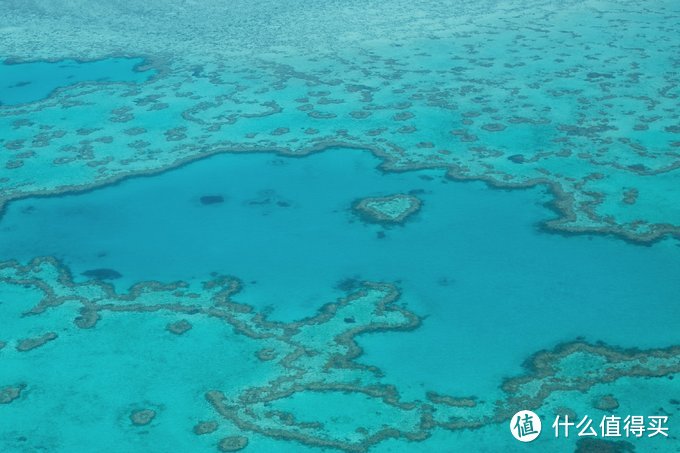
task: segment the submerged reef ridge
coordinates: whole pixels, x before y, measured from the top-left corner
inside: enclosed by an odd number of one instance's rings
[[[259,34],[244,26],[248,17],[232,16],[212,1],[189,11],[177,2],[148,1],[144,9],[163,14],[133,15],[119,5],[97,1],[77,8],[65,5],[56,22],[51,14],[27,14],[24,8],[10,7],[5,10],[13,31],[0,30],[0,35],[13,63],[40,58],[74,57],[87,60],[116,54],[121,47],[148,60],[136,70],[157,70],[146,82],[82,82],[34,103],[0,106],[1,148],[0,206],[18,198],[86,190],[136,175],[154,174],[212,154],[226,152],[268,152],[299,156],[340,146],[367,149],[383,159],[381,170],[392,171],[437,167],[446,169],[453,180],[483,180],[494,186],[510,188],[544,184],[554,193],[556,218],[544,223],[550,231],[614,234],[633,242],[646,243],[680,233],[679,190],[678,61],[663,43],[677,42],[677,2],[662,1],[654,11],[627,0],[605,0],[595,14],[586,3],[571,1],[558,11],[539,1],[512,1],[490,6],[483,2],[460,2],[454,14],[441,3],[423,5],[422,16],[413,20],[411,4],[397,0],[359,12],[341,2],[326,3],[329,13],[322,16],[294,1],[286,5],[297,13],[285,17],[313,27],[303,40],[273,32],[277,22],[264,24]],[[264,4],[250,4],[238,14],[257,16]],[[40,12],[52,11],[54,6],[43,0],[35,3]],[[389,7],[390,28],[379,19]],[[333,35],[339,24],[354,30]],[[353,20],[334,22],[354,12]],[[161,50],[155,33],[163,33]],[[172,53],[172,60],[160,56]]]
[[[258,354],[259,360],[270,365],[267,380],[239,389],[205,388],[205,398],[218,415],[244,432],[253,432],[272,438],[299,442],[309,446],[334,448],[349,452],[362,452],[387,439],[402,438],[417,442],[427,439],[435,428],[451,430],[474,429],[505,421],[519,409],[538,409],[549,403],[552,396],[566,393],[585,396],[591,401],[598,397],[597,385],[615,382],[623,378],[669,378],[680,373],[680,347],[639,350],[630,350],[579,341],[565,343],[553,349],[538,352],[525,361],[526,374],[504,380],[500,387],[503,398],[489,402],[477,396],[457,396],[428,392],[426,400],[404,400],[398,388],[383,381],[381,369],[356,360],[363,353],[355,338],[370,332],[414,330],[420,326],[421,318],[398,305],[399,290],[391,284],[363,282],[344,298],[323,305],[315,315],[292,322],[272,321],[252,308],[233,299],[241,287],[240,280],[226,276],[216,276],[204,282],[145,282],[135,285],[126,293],[117,293],[109,283],[98,281],[74,282],[66,269],[53,258],[38,258],[29,263],[5,262],[0,264],[0,284],[31,294],[39,294],[38,303],[24,312],[22,316],[39,316],[54,310],[76,311],[69,338],[77,338],[80,327],[97,328],[98,320],[115,315],[179,315],[197,325],[208,319],[220,321],[226,331],[231,331],[268,354]],[[351,422],[357,425],[351,436],[340,435],[321,420],[298,420],[294,414],[276,406],[292,398],[312,398],[317,394],[332,396],[336,394],[364,396],[382,415],[367,419],[359,417]],[[131,412],[130,421],[139,425],[150,423],[157,414],[152,408]],[[213,422],[201,422],[193,427],[195,434],[209,434],[217,428]],[[8,402],[19,396],[20,392],[9,387],[3,391]],[[236,448],[248,440],[224,441],[224,448]],[[83,317],[92,320],[85,326],[80,324]],[[49,343],[58,347],[61,336]]]

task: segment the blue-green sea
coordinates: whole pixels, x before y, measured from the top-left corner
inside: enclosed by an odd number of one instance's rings
[[[324,6],[297,2],[140,2],[72,5],[8,0],[0,29],[0,452],[528,452],[680,452],[680,59],[680,6],[672,1],[633,2],[625,0],[401,2],[333,1]],[[543,427],[536,440],[524,443],[512,424],[520,410],[533,411]],[[642,435],[630,435],[627,416],[644,417]],[[552,424],[568,416],[574,423],[568,437]],[[607,416],[621,423],[617,436],[599,425]],[[592,419],[595,434],[587,437],[576,424]]]
[[[659,319],[678,319],[677,309],[667,301],[680,298],[680,287],[671,283],[680,272],[680,247],[668,240],[649,247],[634,247],[612,237],[585,236],[569,238],[540,231],[538,223],[554,215],[544,204],[551,197],[540,188],[511,192],[494,190],[479,182],[449,182],[439,170],[391,174],[378,171],[379,160],[362,150],[334,149],[301,159],[262,154],[218,155],[156,176],[126,180],[114,186],[70,196],[21,200],[10,205],[2,221],[2,250],[23,262],[37,256],[54,256],[67,265],[78,282],[88,279],[81,274],[92,269],[114,269],[122,275],[111,283],[123,291],[136,282],[150,280],[167,282],[204,277],[215,271],[239,276],[245,286],[238,299],[261,310],[272,309],[271,318],[290,321],[314,314],[319,302],[343,296],[338,286],[345,279],[398,282],[408,308],[426,318],[421,328],[411,334],[387,333],[360,339],[366,350],[361,360],[378,366],[411,397],[422,397],[424,390],[477,395],[491,394],[504,375],[520,373],[522,360],[536,350],[580,336],[623,346],[656,347],[674,343],[678,333],[657,328]],[[425,205],[407,225],[386,228],[364,224],[349,212],[355,198],[416,190]],[[202,205],[201,196],[223,196],[223,203]],[[402,353],[412,357],[407,367],[401,361]]]
[[[52,94],[54,90],[67,88],[80,83],[131,82],[138,82],[148,79],[149,73],[139,73],[134,70],[145,62],[140,58],[110,58],[110,59],[82,62],[70,60],[59,60],[55,62],[38,61],[27,63],[21,63],[9,61],[0,61],[0,104],[10,105],[34,102],[45,98]]]

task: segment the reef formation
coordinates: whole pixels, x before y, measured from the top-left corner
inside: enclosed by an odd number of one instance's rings
[[[366,222],[386,225],[397,224],[402,224],[409,218],[420,210],[422,205],[421,200],[414,196],[403,194],[396,194],[382,197],[370,197],[361,199],[354,203],[353,210]]]
[[[625,0],[605,1],[597,11],[576,1],[556,12],[541,2],[508,2],[480,15],[487,8],[465,3],[453,14],[434,2],[423,5],[423,17],[414,22],[408,2],[394,0],[389,6],[390,28],[371,15],[380,25],[358,27],[338,42],[337,35],[323,35],[339,26],[305,8],[296,19],[323,25],[313,46],[307,36],[287,51],[270,49],[271,43],[243,28],[241,20],[226,32],[222,20],[234,21],[213,3],[202,6],[215,15],[196,18],[196,23],[219,21],[220,26],[195,29],[188,49],[187,35],[169,32],[175,27],[184,31],[188,22],[172,22],[188,13],[176,2],[146,5],[151,10],[180,8],[178,15],[162,13],[159,23],[140,25],[134,39],[94,13],[87,25],[106,31],[93,48],[91,34],[82,42],[63,26],[86,12],[65,10],[57,24],[49,14],[29,14],[18,6],[6,10],[11,23],[22,24],[11,33],[0,30],[7,53],[15,56],[11,63],[43,57],[51,60],[60,55],[86,60],[115,54],[124,42],[128,53],[148,57],[138,72],[154,67],[157,72],[144,83],[79,83],[31,104],[0,106],[1,148],[0,206],[18,198],[85,190],[135,175],[154,174],[212,154],[224,152],[268,152],[299,156],[339,146],[367,149],[383,159],[384,171],[442,167],[456,180],[483,180],[497,187],[518,188],[541,184],[553,191],[557,217],[544,223],[550,231],[616,234],[632,242],[646,243],[680,233],[678,126],[678,62],[667,43],[677,42],[677,3],[664,1],[652,10]],[[145,21],[113,6],[93,2],[117,20]],[[159,28],[167,31],[160,54],[155,40],[144,34]],[[242,43],[240,47],[210,45],[216,42]],[[230,35],[219,41],[213,34],[217,30]],[[349,11],[333,2],[341,17]],[[37,2],[42,11],[53,9],[44,2]],[[250,5],[241,14],[255,14]],[[173,60],[159,56],[172,52]]]
[[[233,299],[241,287],[240,280],[226,276],[216,276],[205,282],[145,282],[135,285],[126,293],[117,293],[111,285],[98,280],[75,283],[65,268],[52,258],[40,258],[24,265],[13,261],[0,264],[0,285],[25,292],[38,302],[20,316],[42,316],[55,310],[74,312],[73,323],[76,330],[98,328],[99,321],[105,316],[177,315],[183,320],[215,319],[263,352],[257,354],[258,359],[270,367],[265,380],[235,391],[205,388],[205,398],[222,420],[236,427],[243,434],[220,442],[219,448],[228,451],[246,446],[248,433],[319,447],[328,447],[350,452],[363,452],[387,439],[406,439],[414,442],[426,440],[436,429],[453,430],[474,429],[505,422],[519,409],[536,409],[554,406],[556,395],[580,395],[592,401],[597,397],[600,385],[613,383],[623,379],[668,379],[680,373],[680,347],[639,350],[629,350],[578,341],[562,344],[551,350],[540,351],[525,361],[525,375],[509,378],[501,383],[499,398],[489,401],[479,396],[457,396],[428,392],[425,400],[404,400],[396,386],[384,383],[381,369],[357,361],[363,352],[355,339],[370,332],[407,331],[419,328],[422,318],[397,304],[400,292],[393,284],[362,282],[344,298],[323,305],[315,315],[292,322],[271,321],[263,314]],[[286,402],[294,399],[360,397],[380,415],[352,418],[352,429],[339,433],[323,419],[316,419],[313,411],[302,416],[285,409]],[[129,417],[135,425],[148,425],[156,415],[156,410],[146,408],[133,411]],[[24,389],[30,390],[31,382],[3,389],[3,402],[8,403],[20,398]],[[193,430],[198,435],[208,435],[216,431],[218,422],[196,421]],[[608,394],[596,404],[613,408],[614,395]],[[5,338],[8,344],[22,344],[21,338]],[[54,337],[50,343],[58,347],[60,338]],[[23,355],[34,353],[30,348],[22,350]]]

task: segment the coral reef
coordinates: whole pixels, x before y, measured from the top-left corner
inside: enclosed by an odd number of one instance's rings
[[[136,426],[142,426],[150,424],[156,416],[156,411],[149,409],[141,409],[139,410],[135,410],[131,412],[130,417],[130,421]]]
[[[194,426],[193,430],[196,435],[202,435],[209,434],[217,430],[218,426],[218,423],[214,421],[203,421],[198,423],[198,424]]]
[[[192,324],[188,321],[183,319],[173,323],[169,323],[166,327],[167,330],[172,333],[177,335],[181,335],[192,329]]]
[[[213,15],[175,23],[189,13],[177,0],[148,6],[162,11],[160,23],[149,24],[117,6],[96,1],[86,9],[109,10],[110,18],[94,13],[88,23],[97,33],[67,24],[81,14],[68,6],[55,22],[49,14],[30,13],[44,0],[6,11],[15,32],[1,32],[12,64],[42,58],[51,62],[60,56],[86,61],[118,54],[119,49],[149,57],[136,71],[157,70],[145,83],[86,82],[58,90],[46,99],[27,104],[0,107],[1,147],[0,208],[13,199],[92,189],[135,175],[152,175],[219,152],[268,152],[297,156],[339,147],[366,149],[381,158],[383,172],[436,167],[446,169],[453,180],[482,180],[499,187],[512,188],[545,185],[554,193],[556,217],[543,226],[553,232],[615,234],[635,243],[648,243],[669,235],[680,236],[680,215],[678,186],[677,61],[665,42],[674,42],[677,5],[665,3],[666,13],[616,0],[606,2],[594,16],[584,3],[554,13],[549,5],[536,1],[495,4],[490,15],[483,5],[468,5],[454,17],[441,3],[429,2],[421,9],[427,19],[411,20],[411,6],[401,0],[377,8],[389,8],[390,28],[378,16],[369,16],[378,22],[338,41],[333,14],[321,16],[306,8],[291,18],[325,26],[316,30],[323,52],[313,52],[309,36],[285,35],[300,47],[285,45],[272,53],[265,51],[279,32],[257,34],[213,4],[204,5]],[[144,32],[121,33],[123,21],[138,30],[191,28],[191,35],[168,32],[164,40],[150,39]],[[341,18],[354,8],[329,5]],[[258,8],[239,12],[259,21]],[[607,60],[607,71],[592,65]],[[206,21],[216,21],[216,26],[196,27]],[[589,21],[574,20],[588,14]],[[174,55],[172,62],[160,55]],[[513,14],[520,7],[526,14]]]
[[[245,448],[248,444],[248,438],[243,436],[231,436],[222,439],[218,445],[218,449],[223,452],[232,452],[239,451]]]
[[[334,448],[349,452],[362,452],[387,439],[425,440],[437,428],[452,430],[473,429],[507,421],[518,409],[541,409],[554,395],[569,392],[595,400],[603,396],[600,391],[590,396],[591,389],[624,378],[671,378],[680,373],[680,346],[644,350],[624,349],[579,341],[564,343],[552,349],[537,352],[525,361],[525,375],[508,378],[500,386],[500,398],[486,402],[473,395],[462,397],[429,391],[425,400],[404,400],[397,387],[384,383],[379,368],[355,360],[363,353],[355,338],[370,332],[407,331],[420,327],[421,319],[396,303],[400,292],[391,284],[364,282],[356,285],[348,296],[322,306],[316,315],[290,322],[271,321],[251,307],[232,300],[240,288],[240,282],[232,277],[216,276],[205,282],[163,284],[158,282],[139,283],[123,294],[116,293],[111,285],[97,280],[75,283],[65,268],[52,258],[42,258],[25,265],[14,262],[0,263],[0,284],[38,291],[43,297],[23,315],[36,316],[63,306],[80,307],[76,322],[82,317],[100,319],[113,314],[141,315],[162,312],[180,315],[187,319],[214,319],[259,347],[257,356],[272,366],[267,381],[237,390],[206,389],[205,397],[216,413],[243,432],[253,432],[276,439],[299,442],[309,446]],[[303,419],[280,405],[292,399],[337,398],[340,394],[344,399],[360,395],[382,415],[369,419],[353,417],[352,435],[348,437],[330,429],[322,419]],[[156,411],[144,409],[131,413],[131,420],[149,423]],[[214,422],[201,422],[193,428],[197,434],[213,432]],[[230,448],[241,444],[229,441],[224,444]],[[15,388],[4,393],[19,396]],[[608,398],[604,402],[613,408],[613,402]],[[96,327],[96,321],[86,327]]]
[[[597,399],[593,403],[593,407],[599,410],[607,412],[611,412],[619,407],[619,403],[616,398],[612,395],[604,395]]]
[[[55,340],[58,336],[58,334],[54,332],[48,332],[38,337],[22,339],[18,341],[16,347],[17,351],[22,352],[27,352],[42,346],[51,341]]]
[[[22,392],[26,386],[25,384],[19,384],[21,385],[9,386],[0,389],[0,404],[8,404],[19,398],[20,398]]]
[[[366,222],[388,225],[393,224],[402,224],[409,218],[421,209],[422,203],[420,199],[412,195],[400,194],[396,194],[382,197],[370,197],[359,200],[353,204],[353,210]]]

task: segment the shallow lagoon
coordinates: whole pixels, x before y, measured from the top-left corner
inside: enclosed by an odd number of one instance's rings
[[[54,255],[68,265],[78,280],[84,271],[109,267],[123,275],[113,283],[121,290],[140,280],[208,279],[210,272],[228,273],[243,280],[246,288],[236,299],[272,311],[271,318],[290,320],[313,314],[321,304],[344,294],[336,285],[347,278],[400,283],[403,304],[426,319],[417,331],[366,336],[359,339],[366,352],[360,360],[382,368],[388,381],[398,384],[405,397],[420,398],[425,390],[467,395],[491,395],[505,376],[519,374],[522,361],[531,353],[580,336],[621,346],[653,347],[677,343],[678,312],[669,302],[680,299],[680,249],[670,239],[648,247],[632,245],[614,237],[588,236],[565,237],[540,231],[537,225],[555,214],[543,205],[552,198],[541,188],[519,191],[494,190],[481,183],[449,182],[439,170],[384,174],[377,169],[380,161],[364,151],[337,149],[300,159],[280,157],[270,154],[221,154],[154,177],[136,178],[95,191],[68,196],[23,200],[10,204],[0,223],[0,258],[28,260],[36,256]],[[413,191],[425,202],[420,212],[403,226],[387,228],[362,223],[349,209],[356,198]],[[223,203],[201,204],[201,196],[222,195]]]
[[[63,60],[52,62],[41,61],[16,63],[0,60],[0,105],[13,105],[39,101],[47,97],[57,89],[66,87],[85,82],[144,82],[156,71],[138,71],[139,67],[145,63],[143,58],[124,58],[120,57],[100,60],[90,61]]]

